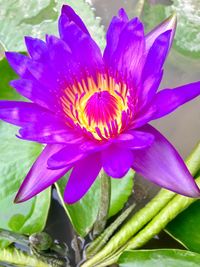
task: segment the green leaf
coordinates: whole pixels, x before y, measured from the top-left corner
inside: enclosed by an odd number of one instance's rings
[[[199,254],[187,251],[175,249],[161,249],[159,250],[144,250],[126,251],[121,255],[118,261],[119,265],[119,267],[153,267],[157,266],[162,267],[199,267],[200,258]]]
[[[1,153],[0,156],[0,205],[1,209],[0,214],[0,228],[22,233],[25,234],[31,234],[35,232],[42,231],[45,225],[48,213],[50,202],[50,189],[48,189],[29,201],[19,204],[14,204],[13,201],[21,183],[36,158],[42,150],[42,146],[32,142],[23,141],[15,137],[17,131],[17,127],[9,125],[1,121],[0,124],[0,141],[1,139],[0,148]],[[16,93],[10,89],[7,83],[10,79],[14,79],[16,76],[9,67],[5,59],[0,62],[0,74],[2,78],[0,81],[0,86],[1,90],[0,99],[18,99]],[[7,244],[3,241],[0,245]]]
[[[4,47],[8,50],[17,51],[26,51],[23,39],[26,35],[39,38],[44,39],[46,33],[51,34],[57,35],[57,22],[60,12],[62,4],[67,4],[74,8],[76,12],[80,15],[85,22],[88,27],[94,38],[99,44],[102,47],[104,47],[105,40],[104,39],[104,31],[102,26],[100,26],[100,20],[96,19],[93,11],[90,5],[85,2],[87,1],[81,0],[76,1],[70,0],[63,1],[61,0],[45,0],[41,1],[37,0],[29,0],[28,3],[23,0],[10,0],[6,1],[1,1],[0,32],[0,41]]]
[[[171,222],[167,225],[166,232],[168,233],[174,238],[186,247],[192,251],[200,253],[200,200],[199,200],[194,203],[188,208],[179,215]]]
[[[159,24],[166,18],[165,10],[165,6],[162,4],[151,4],[147,1],[145,1],[144,8],[143,7],[142,21],[144,22],[145,26],[145,31],[148,32],[150,31]]]
[[[177,27],[173,47],[178,51],[183,54],[187,56],[194,57],[192,58],[200,57],[200,37],[199,33],[200,23],[200,2],[197,0],[184,1],[180,0],[173,0],[171,5],[167,6],[163,4],[151,4],[146,1],[144,7],[142,18],[145,24],[145,28],[147,32],[148,32],[167,17],[175,13],[177,14]]]
[[[75,230],[79,235],[83,237],[90,231],[97,216],[100,192],[100,181],[97,179],[96,181],[85,196],[78,202],[72,205],[69,205],[65,204],[63,198],[64,190],[70,174],[70,172],[69,172],[61,179],[56,183],[57,190],[62,204]]]
[[[12,264],[12,266],[21,266],[38,267],[49,267],[53,266],[49,264],[45,262],[44,262],[33,256],[30,256],[27,254],[14,248],[9,248],[5,249],[1,249],[0,252],[0,262],[4,263]]]
[[[175,38],[175,48],[180,52],[186,55],[196,58],[196,57],[200,57],[200,36],[199,32],[200,24],[200,2],[197,0],[184,1],[180,0],[173,0],[173,4],[170,6],[166,8],[166,14],[167,16],[174,12],[176,12],[178,21],[177,26],[177,28]]]
[[[56,184],[60,199],[66,212],[68,215],[75,230],[79,235],[83,237],[87,235],[92,228],[95,221],[97,217],[99,205],[100,197],[100,180],[97,178],[95,182],[90,189],[86,195],[78,202],[72,205],[68,205],[64,203],[63,198],[64,190],[69,177],[69,173],[61,179]],[[111,179],[111,197],[110,210],[109,215],[112,216],[121,210],[132,192],[133,186],[133,181],[134,173],[131,169],[124,178],[118,179]]]
[[[134,174],[135,174],[133,170],[130,170],[123,178],[119,179],[111,179],[111,200],[109,213],[109,217],[111,217],[119,212],[123,207],[132,193],[133,187],[133,182]]]

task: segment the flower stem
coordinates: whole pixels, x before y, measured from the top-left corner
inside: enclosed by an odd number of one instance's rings
[[[163,209],[169,202],[171,200],[177,195],[169,190],[161,189],[159,193],[143,208],[133,215],[133,217],[114,235],[103,249],[92,258],[85,262],[81,267],[91,267],[96,266],[97,263],[104,261],[104,259],[111,257],[112,255],[127,243],[127,241],[131,238],[151,220],[155,216],[159,213],[159,211]],[[186,160],[186,164],[190,171],[193,176],[196,174],[199,169],[200,163],[200,142],[198,144]]]
[[[11,243],[15,242],[16,243],[20,244],[26,247],[29,247],[29,238],[27,236],[20,234],[12,232],[8,230],[2,229],[0,229],[0,238],[3,239],[4,239],[10,242]]]
[[[105,231],[92,242],[86,250],[86,257],[89,258],[95,255],[106,243],[112,235],[117,229],[125,220],[130,214],[133,210],[135,206],[135,204],[133,204],[125,210],[109,227],[105,229]]]
[[[99,175],[101,184],[101,192],[99,209],[96,221],[93,228],[93,237],[95,237],[102,233],[102,232],[104,229],[107,221],[110,205],[111,186],[110,177],[109,178],[102,168]]]
[[[171,221],[180,213],[188,207],[198,199],[194,198],[191,198],[180,195],[176,195],[152,220],[147,226],[143,229],[134,237],[128,242],[126,249],[134,249],[142,246],[154,236],[159,233],[162,229],[164,229],[167,224]],[[200,185],[200,178],[199,176],[196,180],[196,181],[199,187]]]

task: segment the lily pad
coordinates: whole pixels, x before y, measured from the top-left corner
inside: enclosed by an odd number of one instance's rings
[[[192,251],[200,253],[200,200],[199,200],[194,203],[188,208],[180,214],[171,222],[167,225],[166,232],[168,233],[174,238],[187,248]]]
[[[200,258],[199,254],[187,251],[175,249],[162,249],[158,250],[144,250],[126,251],[121,255],[118,261],[119,265],[119,267],[153,267],[157,266],[161,267],[179,267],[177,266],[186,267],[199,267]]]
[[[0,146],[1,155],[0,162],[0,204],[1,208],[0,215],[0,228],[22,233],[25,234],[31,234],[35,232],[42,231],[44,228],[46,223],[50,202],[50,189],[48,189],[34,198],[24,203],[18,204],[13,204],[14,197],[22,181],[26,175],[33,162],[42,150],[42,146],[36,143],[19,140],[16,136],[17,128],[0,121],[0,137],[1,141]],[[5,59],[0,62],[0,75],[3,79],[0,79],[0,99],[18,99],[17,94],[9,88],[7,80],[14,79],[16,75],[12,72]]]
[[[63,4],[67,4],[74,8],[76,12],[80,15],[88,27],[95,40],[98,42],[101,47],[103,47],[105,42],[104,37],[104,31],[102,26],[100,26],[100,19],[95,18],[94,13],[90,5],[83,0],[74,1],[72,0],[67,0],[63,2],[62,0],[42,0],[44,1],[36,0],[31,0],[27,2],[22,0],[9,0],[5,1],[1,1],[0,20],[0,41],[6,50],[19,51],[26,51],[23,39],[26,35],[39,38],[44,39],[46,33],[51,34],[57,35],[57,20],[60,13],[60,10]]]
[[[182,53],[186,55],[191,56],[195,58],[200,56],[200,30],[199,32],[200,26],[200,4],[199,0],[190,0],[186,1],[178,0],[173,0],[173,4],[170,6],[166,8],[166,14],[169,15],[174,12],[177,14],[177,28],[175,38],[175,48],[176,48]]]

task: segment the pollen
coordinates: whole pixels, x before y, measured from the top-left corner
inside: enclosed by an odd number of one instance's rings
[[[117,82],[111,77],[107,75],[98,75],[98,79],[95,81],[90,77],[72,85],[66,88],[61,99],[63,110],[67,120],[66,120],[68,124],[73,127],[77,127],[97,140],[102,140],[111,138],[119,134],[123,129],[127,123],[127,121],[130,116],[130,111],[128,110],[127,99],[128,98],[127,93],[128,92],[126,84]]]

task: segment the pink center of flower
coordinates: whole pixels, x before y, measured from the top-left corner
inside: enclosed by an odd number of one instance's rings
[[[88,100],[85,107],[85,113],[88,119],[89,125],[91,125],[91,123],[96,123],[97,125],[102,124],[104,124],[115,119],[117,115],[118,107],[117,99],[107,91],[101,91],[94,93]]]
[[[73,128],[76,127],[98,140],[108,139],[116,136],[128,127],[132,114],[128,107],[128,96],[127,94],[128,90],[126,84],[120,82],[116,82],[113,78],[108,76],[99,74],[97,81],[95,81],[90,77],[79,82],[75,82],[73,85],[66,88],[61,99],[64,113],[66,117],[66,123]]]

